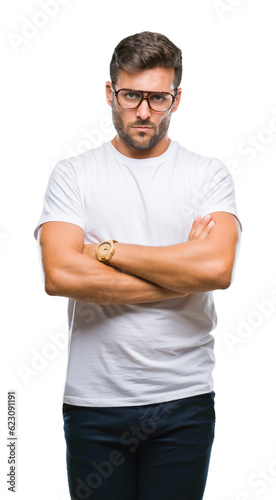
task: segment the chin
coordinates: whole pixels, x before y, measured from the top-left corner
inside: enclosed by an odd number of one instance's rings
[[[146,142],[138,142],[140,141],[134,142],[134,141],[130,144],[129,144],[131,147],[137,150],[149,150],[156,145],[150,142],[144,143]]]

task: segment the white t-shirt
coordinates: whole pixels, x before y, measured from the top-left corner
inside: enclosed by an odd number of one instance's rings
[[[98,305],[69,300],[69,348],[68,365],[64,396],[64,403],[83,406],[126,406],[159,403],[213,391],[214,339],[210,332],[215,328],[217,320],[212,292],[203,292],[181,298],[131,305]],[[45,196],[43,210],[35,231],[36,238],[40,224],[50,221],[60,221],[76,224],[85,231],[85,243],[97,243],[107,239],[115,239],[122,243],[152,246],[165,246],[187,241],[195,216],[220,211],[230,212],[237,217],[233,181],[227,168],[217,159],[203,157],[187,150],[173,140],[165,153],[158,157],[141,160],[129,158],[118,152],[110,142],[75,157],[59,162],[51,174]]]

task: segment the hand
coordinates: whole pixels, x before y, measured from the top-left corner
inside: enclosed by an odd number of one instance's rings
[[[97,248],[99,244],[97,243],[93,243],[95,244],[85,244],[82,251],[82,254],[84,254],[90,257],[91,258],[95,258],[93,259],[98,260],[95,253]]]
[[[212,227],[215,223],[212,219],[211,215],[207,215],[203,219],[199,214],[194,221],[190,232],[188,241],[198,240],[206,238]]]

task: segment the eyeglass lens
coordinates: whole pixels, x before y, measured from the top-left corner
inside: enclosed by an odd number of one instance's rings
[[[129,109],[133,109],[137,107],[140,103],[143,97],[143,93],[138,91],[126,90],[120,90],[118,93],[118,101],[121,106]],[[149,94],[148,99],[150,105],[153,110],[158,111],[164,111],[168,110],[171,106],[173,98],[169,93],[152,93],[154,94]]]

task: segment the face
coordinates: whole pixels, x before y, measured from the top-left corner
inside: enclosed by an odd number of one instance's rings
[[[112,142],[119,151],[128,156],[138,156],[142,157],[157,156],[166,150],[169,144],[168,131],[172,112],[176,111],[180,102],[181,88],[172,108],[165,112],[154,112],[148,105],[147,101],[144,99],[138,108],[129,110],[123,108],[119,105],[115,96],[111,89],[111,82],[107,82],[106,87],[108,103],[112,106],[112,113],[114,126],[117,132],[117,136]],[[116,91],[123,88],[135,90],[166,92],[174,93],[174,88],[173,84],[174,76],[174,72],[173,68],[156,68],[130,74],[123,70],[119,70],[119,78],[115,86]]]

